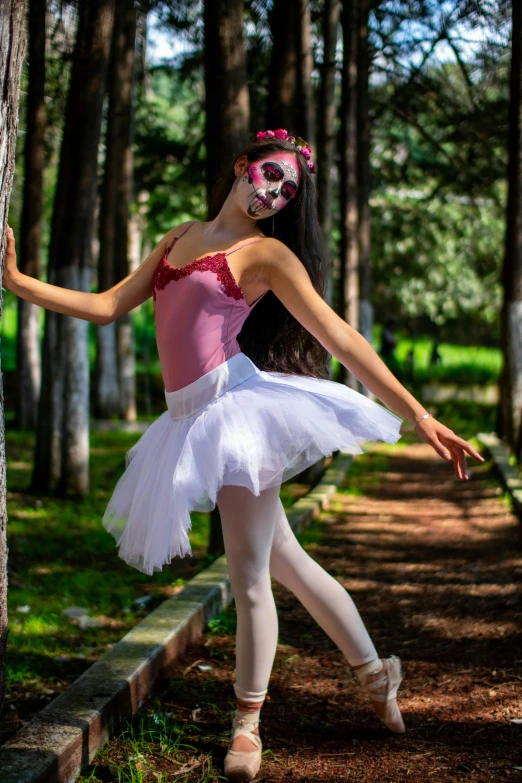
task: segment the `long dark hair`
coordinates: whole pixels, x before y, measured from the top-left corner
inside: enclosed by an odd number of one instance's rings
[[[315,187],[310,170],[304,158],[291,142],[274,138],[248,144],[242,151],[235,155],[213,189],[209,203],[208,220],[213,220],[220,211],[235,181],[234,164],[241,155],[246,155],[250,163],[265,157],[271,153],[287,151],[296,154],[300,169],[300,179],[296,196],[281,210],[274,215],[258,221],[259,228],[267,236],[273,236],[285,244],[299,257],[309,274],[313,287],[324,298],[326,282],[324,270],[324,257],[322,236],[318,220]],[[290,313],[272,291],[268,291],[255,306],[247,318],[237,338],[242,351],[262,370],[305,375],[322,378],[328,377],[328,351]]]

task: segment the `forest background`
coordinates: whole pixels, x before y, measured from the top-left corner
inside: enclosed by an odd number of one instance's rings
[[[12,0],[14,29],[26,46],[10,50],[21,77],[8,96],[17,116],[4,113],[3,137],[13,184],[2,191],[2,215],[15,231],[19,267],[24,273],[61,286],[92,292],[106,290],[137,268],[171,227],[190,219],[206,220],[209,189],[235,153],[260,130],[284,128],[306,139],[312,148],[328,279],[327,300],[380,351],[386,324],[398,342],[386,361],[405,384],[446,423],[465,437],[494,428],[521,454],[522,356],[520,185],[521,20],[519,7],[505,0],[113,0]],[[194,516],[192,535],[195,558],[158,576],[153,584],[118,563],[113,541],[99,522],[129,450],[146,424],[166,408],[155,343],[152,299],[112,324],[100,326],[45,310],[4,291],[0,323],[6,428],[9,515],[10,601],[14,614],[6,682],[11,689],[75,678],[80,658],[92,660],[129,626],[129,607],[141,589],[159,601],[222,551],[218,517]],[[64,614],[64,606],[88,603],[98,620],[79,633]],[[7,592],[7,550],[0,551],[0,608]],[[172,55],[150,56],[154,34],[171,43]],[[333,360],[331,377],[368,393]],[[0,634],[5,653],[7,612],[0,611]],[[8,523],[4,502],[3,536]]]
[[[510,4],[494,2],[393,2],[368,3],[278,2],[215,3],[187,2],[156,3],[146,7],[121,1],[116,13],[122,43],[106,66],[103,106],[81,152],[75,127],[82,122],[81,111],[66,113],[81,5],[54,2],[32,22],[36,39],[40,34],[39,105],[34,106],[28,61],[22,70],[16,169],[9,218],[17,236],[22,269],[51,281],[53,264],[59,269],[71,264],[64,232],[75,231],[79,274],[85,269],[88,291],[108,287],[137,267],[172,226],[189,219],[205,220],[209,185],[237,147],[261,129],[285,127],[309,140],[317,159],[319,203],[330,270],[329,299],[335,309],[379,347],[378,329],[388,317],[401,336],[482,348],[500,345],[501,270],[505,230],[510,41]],[[135,418],[137,410],[150,416],[161,396],[151,300],[127,319],[106,327],[91,326],[71,339],[68,364],[81,363],[86,351],[74,342],[88,340],[91,374],[91,413],[97,418]],[[40,367],[53,358],[38,349],[45,329],[43,309],[17,302],[8,292],[3,306],[3,367],[6,374],[18,367],[18,378],[10,385],[18,426],[36,426],[40,385],[52,384],[56,395],[57,374]],[[99,136],[95,163],[84,176],[84,189],[95,193],[89,216],[56,229],[54,260],[52,226],[78,192],[77,179],[57,191],[65,139],[75,138],[74,157],[92,156],[92,134]],[[500,369],[499,355],[492,353],[470,373],[469,362],[459,352],[460,373],[449,356],[448,376],[459,382],[496,380]],[[176,42],[177,53],[159,60],[146,56],[151,25]],[[401,376],[401,359],[409,354],[405,343],[394,368]],[[85,477],[67,478],[63,479],[85,489]],[[74,88],[79,96],[90,87],[80,81]],[[25,146],[40,145],[30,161]],[[72,449],[79,446],[73,435],[64,434]],[[86,370],[69,369],[71,379]],[[70,403],[86,407],[86,398]]]

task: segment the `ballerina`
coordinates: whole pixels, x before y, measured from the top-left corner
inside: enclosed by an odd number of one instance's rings
[[[138,269],[110,289],[99,294],[68,290],[24,275],[17,270],[14,237],[9,228],[3,285],[20,297],[51,310],[105,326],[152,297],[157,341],[167,408],[126,454],[125,470],[116,485],[102,520],[117,542],[119,557],[149,575],[176,557],[190,554],[190,512],[219,508],[231,585],[237,611],[235,693],[237,704],[224,768],[229,781],[252,781],[260,769],[262,745],[258,727],[276,650],[279,624],[271,586],[271,576],[291,590],[341,650],[367,692],[378,716],[391,731],[401,734],[405,729],[396,696],[403,674],[399,657],[380,658],[349,593],[302,549],[290,527],[280,499],[280,484],[336,450],[359,454],[365,441],[398,442],[403,418],[413,423],[416,433],[443,458],[452,461],[458,479],[467,480],[466,454],[484,461],[470,444],[434,418],[397,379],[366,340],[325,303],[323,261],[310,147],[283,129],[261,132],[235,158],[215,190],[206,222],[191,221],[173,227]],[[327,379],[328,354],[333,355],[391,410],[344,385]]]

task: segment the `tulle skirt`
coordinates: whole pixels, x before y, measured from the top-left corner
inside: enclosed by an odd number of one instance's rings
[[[140,571],[151,574],[171,561],[173,557],[191,554],[188,532],[191,526],[190,511],[208,512],[214,508],[218,491],[224,485],[241,485],[257,495],[264,489],[278,485],[335,451],[359,454],[365,441],[383,441],[394,444],[400,437],[401,419],[379,404],[342,384],[330,380],[261,370],[241,351],[181,390],[165,393],[167,410],[152,423],[125,457],[125,471],[117,483],[103,517],[103,525],[115,538],[121,558]]]

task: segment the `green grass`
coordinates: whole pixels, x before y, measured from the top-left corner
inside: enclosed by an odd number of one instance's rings
[[[114,539],[103,527],[101,521],[112,491],[124,468],[125,454],[138,439],[136,434],[93,432],[90,438],[90,494],[84,499],[59,498],[33,495],[28,492],[35,441],[35,433],[6,430],[8,510],[9,582],[8,600],[9,624],[7,679],[12,698],[21,690],[30,690],[39,698],[44,690],[52,690],[49,697],[64,687],[160,602],[179,591],[185,582],[216,558],[207,554],[210,514],[194,513],[189,535],[194,557],[175,558],[170,566],[152,576],[140,572],[124,563],[118,556]],[[98,627],[84,629],[61,613],[71,606],[82,607],[99,623]],[[287,507],[308,490],[306,486],[288,482],[280,489],[283,506]],[[132,606],[134,599],[145,595],[151,596],[145,608]]]
[[[125,453],[136,440],[136,436],[117,433],[91,434],[91,473],[92,491],[86,499],[74,500],[32,495],[27,492],[31,472],[34,441],[34,433],[7,430],[7,444],[9,582],[8,603],[10,623],[8,650],[8,686],[32,679],[44,679],[47,685],[60,684],[63,657],[93,660],[132,627],[142,613],[128,610],[135,597],[148,593],[152,598],[147,611],[186,580],[188,566],[156,574],[153,578],[130,567],[118,558],[114,540],[100,524],[112,488],[123,469]],[[61,614],[67,606],[83,607],[100,622],[100,627],[82,630]],[[203,515],[195,515],[192,539],[196,555],[203,556],[207,525]],[[17,610],[22,607],[30,607],[26,613]]]
[[[389,364],[390,370],[403,382],[412,382],[411,367],[408,356],[412,348],[414,357],[414,371],[413,380],[416,384],[431,382],[467,385],[497,383],[500,376],[502,365],[502,354],[500,349],[480,346],[464,346],[445,343],[441,343],[438,348],[442,362],[436,366],[429,363],[434,342],[431,338],[420,338],[416,340],[398,337],[398,343],[395,351],[396,361]],[[373,346],[379,353],[380,347],[380,327],[376,326],[374,330]],[[334,369],[339,368],[339,362],[333,358]]]
[[[216,743],[227,743],[226,731],[188,721],[176,720],[171,712],[167,711],[157,696],[152,696],[140,713],[128,722],[127,726],[115,740],[97,753],[96,765],[92,765],[87,774],[78,778],[78,783],[93,783],[109,779],[118,783],[147,783],[152,780],[162,783],[187,783],[194,780],[203,783],[215,783],[226,779],[215,766],[211,755]],[[206,712],[214,717],[216,726],[228,726],[229,711],[221,710],[215,705],[205,704]]]
[[[498,382],[502,366],[502,355],[500,349],[480,346],[463,346],[441,343],[438,348],[441,359],[441,363],[437,365],[430,365],[430,359],[433,346],[433,341],[429,339],[419,339],[414,342],[410,339],[403,339],[398,342],[396,350],[396,356],[403,372],[408,373],[408,365],[407,358],[412,348],[414,353],[414,371],[416,380],[426,382],[430,381],[461,384],[466,385],[492,383]]]

